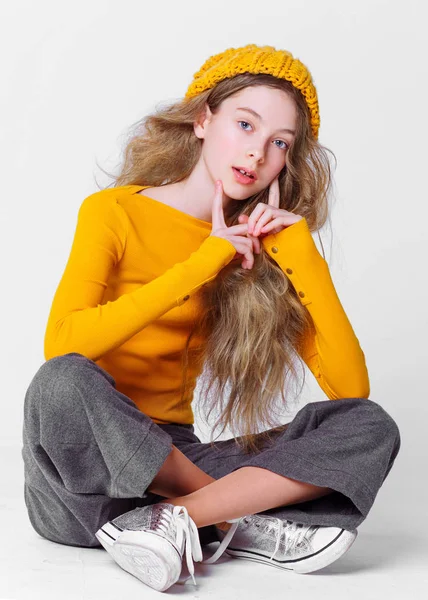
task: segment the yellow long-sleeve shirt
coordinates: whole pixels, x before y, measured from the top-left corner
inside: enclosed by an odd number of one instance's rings
[[[85,198],[79,209],[75,234],[69,258],[54,297],[47,325],[44,343],[45,359],[72,352],[78,352],[94,361],[114,377],[117,389],[133,400],[139,409],[157,423],[194,423],[191,401],[199,370],[190,362],[188,374],[193,382],[186,408],[179,407],[182,381],[181,360],[186,339],[198,313],[198,290],[232,260],[237,250],[228,240],[210,235],[213,225],[156,200],[136,193],[150,186],[129,185],[99,191]],[[264,248],[286,274],[313,318],[315,329],[306,340],[302,357],[329,399],[369,396],[369,381],[364,354],[335,290],[327,264],[318,251],[305,218],[279,232],[262,239]]]

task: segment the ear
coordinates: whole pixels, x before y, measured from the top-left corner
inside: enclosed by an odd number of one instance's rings
[[[199,117],[193,124],[195,134],[199,139],[203,139],[205,136],[205,128],[207,124],[211,121],[212,117],[212,113],[207,103],[205,103],[204,110]]]

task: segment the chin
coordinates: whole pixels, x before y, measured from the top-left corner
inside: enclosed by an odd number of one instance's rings
[[[243,202],[249,199],[249,198],[260,191],[256,188],[256,184],[251,185],[247,187],[245,187],[238,183],[235,185],[240,187],[233,186],[231,193],[225,186],[224,188],[224,192],[227,197],[232,200]]]

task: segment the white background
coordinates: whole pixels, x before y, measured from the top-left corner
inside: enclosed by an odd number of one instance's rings
[[[427,452],[427,266],[427,65],[426,21],[423,1],[360,0],[354,3],[336,0],[245,2],[165,2],[148,5],[144,2],[92,0],[72,2],[22,1],[0,2],[0,141],[1,188],[0,205],[1,233],[1,382],[0,445],[20,449],[24,394],[34,374],[44,361],[43,340],[51,303],[70,251],[79,207],[86,196],[111,182],[97,165],[111,173],[117,170],[128,128],[161,102],[182,98],[193,76],[208,57],[227,48],[253,43],[267,44],[286,49],[308,66],[318,91],[321,118],[320,141],[334,152],[338,161],[335,177],[335,201],[332,217],[333,232],[324,233],[323,244],[337,292],[365,352],[371,384],[371,399],[381,404],[396,420],[402,435],[402,449],[374,507],[376,522],[393,527],[396,519],[425,519],[428,497],[425,477]],[[302,402],[326,399],[310,373]]]

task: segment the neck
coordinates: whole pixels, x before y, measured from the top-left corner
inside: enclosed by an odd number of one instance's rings
[[[212,204],[215,192],[215,183],[207,171],[205,163],[200,159],[188,178],[184,180],[170,185],[174,190],[174,194],[177,202],[184,211],[189,213],[200,219],[212,223]],[[223,207],[225,210],[231,199],[224,193]]]

